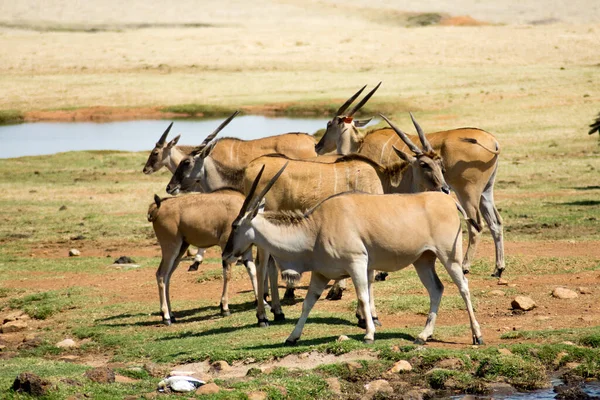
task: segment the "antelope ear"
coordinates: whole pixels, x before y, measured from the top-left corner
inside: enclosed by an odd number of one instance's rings
[[[365,126],[369,123],[370,123],[373,118],[371,117],[372,118],[361,120],[354,120],[354,125],[359,128],[361,128]]]
[[[181,135],[179,135],[177,136],[167,144],[167,147],[170,148],[174,147],[178,142],[180,138]]]
[[[258,206],[252,211],[251,218],[252,219],[256,217],[260,212],[261,215],[264,211],[266,200],[263,198],[260,202]]]
[[[415,162],[416,158],[411,156],[410,155],[399,150],[394,146],[393,145],[393,149],[398,156],[403,160],[409,163]]]

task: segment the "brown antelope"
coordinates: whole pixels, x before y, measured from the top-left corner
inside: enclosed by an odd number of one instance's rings
[[[296,282],[304,272],[311,272],[311,280],[299,320],[285,343],[293,346],[300,337],[305,323],[312,308],[331,279],[350,277],[355,287],[361,314],[366,317],[366,334],[363,341],[370,343],[374,341],[375,325],[372,317],[376,317],[372,284],[375,270],[396,271],[413,264],[430,297],[430,310],[424,330],[416,338],[416,343],[424,343],[432,335],[444,287],[435,270],[435,259],[440,260],[457,286],[469,312],[473,344],[483,344],[482,334],[472,307],[467,279],[462,271],[462,242],[461,221],[457,214],[457,203],[447,194],[434,192],[386,195],[350,193],[331,196],[306,212],[266,212],[258,215],[259,207],[265,195],[283,171],[285,166],[271,179],[258,196],[254,196],[262,171],[258,174],[237,218],[233,221],[230,235],[222,255],[224,260],[231,260],[247,251],[253,243],[265,249],[274,257],[281,269],[282,278]]]
[[[395,152],[403,160],[384,167],[363,156],[355,154],[341,157],[332,162],[326,163],[309,160],[293,160],[281,155],[269,155],[260,157],[252,161],[245,170],[244,179],[244,192],[248,194],[260,169],[264,170],[265,177],[271,177],[285,165],[287,165],[286,173],[275,183],[265,198],[265,211],[279,211],[308,210],[324,199],[338,193],[349,191],[358,191],[377,194],[390,193],[407,193],[423,191],[443,191],[449,194],[449,188],[444,179],[442,171],[443,167],[441,158],[433,151],[425,153],[412,143],[404,132],[391,125],[396,132],[407,144],[416,157],[410,156],[398,150]],[[281,307],[277,290],[277,272],[272,266],[267,268],[268,252],[259,248],[260,254],[257,265],[258,285],[258,296],[262,297],[265,292],[264,283],[265,274],[269,272],[272,297],[271,307],[276,321],[285,320]],[[260,326],[267,326],[268,322],[263,304],[258,302],[257,315]],[[341,292],[345,287],[345,281],[340,281],[338,285],[333,286],[328,298],[341,298]],[[258,183],[259,190],[265,186],[266,179]],[[423,146],[427,147],[425,136],[420,135]],[[364,325],[364,320],[359,317],[359,326]]]
[[[244,201],[244,195],[237,191],[228,189],[224,189],[211,193],[194,193],[162,200],[155,194],[155,202],[149,206],[148,219],[152,224],[161,248],[162,256],[161,262],[156,272],[156,277],[159,291],[160,305],[163,323],[169,326],[174,320],[171,309],[169,292],[170,278],[177,267],[181,258],[190,244],[203,248],[207,248],[216,245],[223,249],[230,232],[231,225],[238,213]],[[220,306],[222,315],[229,315],[228,288],[231,277],[231,262],[223,262],[223,288]],[[257,287],[256,280],[256,270],[252,257],[251,251],[247,250],[243,256],[243,261],[251,280],[255,295]]]
[[[176,146],[179,140],[181,135],[179,135],[167,143],[166,139],[172,127],[173,123],[172,121],[156,143],[154,148],[151,152],[143,169],[143,173],[148,175],[158,171],[163,167],[166,167],[172,173],[174,173],[181,160],[192,152],[197,147],[193,146]]]
[[[197,187],[206,192],[212,191],[222,187],[232,187],[240,190],[245,167],[254,159],[265,154],[278,153],[297,159],[316,157],[314,137],[304,133],[288,133],[259,139],[246,141],[234,138],[222,138],[215,141],[213,135],[205,140],[206,145],[200,146],[180,163],[166,189],[169,194],[175,194],[181,191],[188,191],[193,190]]]
[[[500,277],[505,267],[502,219],[494,203],[493,191],[498,166],[499,144],[492,134],[477,128],[462,128],[427,134],[426,136],[432,148],[439,152],[444,161],[445,167],[444,177],[453,190],[468,216],[481,224],[481,215],[486,222],[494,240],[496,255],[495,269],[492,276]],[[360,94],[364,87],[355,94],[337,111],[337,115],[328,123],[326,131],[315,149],[320,155],[337,149],[340,154],[360,153],[382,164],[386,164],[395,160],[394,146],[401,150],[407,147],[398,139],[392,129],[386,128],[376,130],[365,135],[357,129],[364,125],[364,121],[357,121],[352,117],[368,100],[379,86],[379,85],[346,114],[346,109]],[[468,273],[477,247],[480,240],[480,233],[469,225],[469,243],[463,262],[463,272]],[[413,118],[413,122],[418,131],[422,131]]]
[[[590,135],[596,132],[599,132],[600,134],[600,113],[599,113],[596,119],[593,123],[589,125],[590,129],[588,133]]]
[[[165,165],[173,174],[182,159],[192,153],[196,148],[195,146],[175,146],[180,139],[180,135],[176,136],[171,142],[166,143],[166,139],[173,125],[172,121],[161,136],[150,154],[143,170],[145,174],[149,175],[159,170]],[[227,119],[212,133],[205,140],[200,146],[204,146],[211,140],[221,130],[240,112],[236,111]],[[199,248],[193,263],[189,266],[188,271],[196,271],[203,260],[206,249]]]

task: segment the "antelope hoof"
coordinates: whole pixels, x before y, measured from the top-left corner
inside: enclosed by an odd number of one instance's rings
[[[170,320],[172,319],[167,319],[163,318],[162,321],[163,325],[168,326],[170,326],[174,321]]]
[[[258,321],[258,327],[263,328],[264,328],[269,326],[269,322],[267,318],[262,318],[264,319],[259,318]]]
[[[413,343],[417,345],[425,345],[426,343],[426,341],[419,337],[417,337],[414,341]]]
[[[341,300],[343,295],[343,290],[337,286],[333,285],[335,286],[332,286],[328,293],[326,297],[326,299],[334,301],[337,300]]]
[[[374,343],[374,339],[364,339],[363,342],[365,344],[372,344]]]
[[[473,340],[473,345],[484,345],[484,341],[482,337],[475,337],[474,335]]]
[[[386,272],[379,272],[375,277],[375,281],[385,281],[387,277],[389,274]]]
[[[378,318],[377,317],[373,317],[373,322],[375,326],[377,326],[381,327],[382,325]]]
[[[289,347],[296,346],[297,344],[298,339],[291,340],[287,338],[284,344],[284,345]]]
[[[293,288],[287,288],[284,294],[283,299],[283,300],[288,301],[294,301],[295,299],[295,289]]]
[[[285,321],[285,317],[284,313],[274,313],[274,321],[280,322],[281,321]]]
[[[491,275],[492,277],[501,278],[502,272],[503,274],[504,269],[500,269],[496,268],[493,274]]]
[[[222,317],[226,317],[231,315],[231,313],[229,309],[225,310],[221,310],[221,315]]]
[[[188,267],[188,272],[193,272],[198,270],[200,263],[201,262],[196,261]]]

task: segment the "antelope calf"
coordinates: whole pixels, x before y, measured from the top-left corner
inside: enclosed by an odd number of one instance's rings
[[[304,325],[313,306],[330,280],[350,277],[355,285],[360,313],[366,317],[366,334],[363,341],[370,343],[374,341],[375,325],[372,317],[376,317],[372,284],[375,270],[392,272],[413,264],[430,297],[430,309],[425,328],[416,339],[416,343],[424,343],[432,335],[444,286],[435,272],[435,259],[440,260],[457,286],[466,305],[470,320],[473,344],[483,344],[482,334],[472,307],[467,280],[461,269],[462,255],[461,221],[457,213],[457,203],[445,193],[433,192],[406,195],[340,194],[332,196],[306,212],[266,212],[258,215],[260,202],[283,171],[285,166],[269,182],[257,197],[253,197],[262,172],[258,175],[237,217],[232,224],[231,233],[222,255],[223,259],[230,261],[243,254],[254,244],[265,249],[274,257],[281,269],[282,278],[296,282],[304,272],[311,272],[311,279],[300,318],[285,344],[292,345],[300,338]]]
[[[481,224],[481,216],[486,222],[494,240],[496,255],[495,269],[492,276],[500,277],[505,268],[502,219],[495,205],[493,191],[498,166],[499,152],[499,144],[493,135],[483,130],[475,128],[462,128],[427,134],[426,136],[431,145],[444,158],[445,170],[444,175],[447,182],[453,190],[469,217]],[[357,120],[353,116],[371,97],[379,87],[379,84],[354,107],[348,111],[349,106],[359,97],[365,86],[346,101],[327,125],[326,131],[316,146],[317,153],[323,154],[336,150],[340,154],[358,153],[366,156],[381,164],[385,164],[395,161],[394,146],[403,151],[406,147],[397,137],[392,129],[384,128],[375,130],[365,135],[359,129],[371,120]],[[463,263],[463,272],[468,273],[480,240],[480,232],[469,226],[469,243]]]
[[[154,202],[149,206],[148,219],[153,225],[154,230],[161,247],[162,257],[156,276],[158,287],[163,324],[170,325],[174,320],[171,310],[169,291],[170,278],[177,267],[182,257],[190,244],[202,248],[207,248],[218,244],[223,250],[230,231],[232,222],[239,212],[244,201],[244,195],[234,190],[225,189],[210,193],[194,193],[172,198],[162,199],[155,195]],[[220,306],[222,315],[229,315],[228,298],[228,287],[231,275],[231,263],[237,260],[233,260],[229,262],[223,261],[223,288]],[[256,279],[256,270],[250,249],[243,253],[243,261],[251,280],[255,295],[257,286]]]

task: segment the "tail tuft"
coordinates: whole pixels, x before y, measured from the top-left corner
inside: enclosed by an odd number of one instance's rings
[[[481,232],[482,230],[482,228],[478,222],[471,218],[468,218],[467,221],[478,231],[476,232]]]

